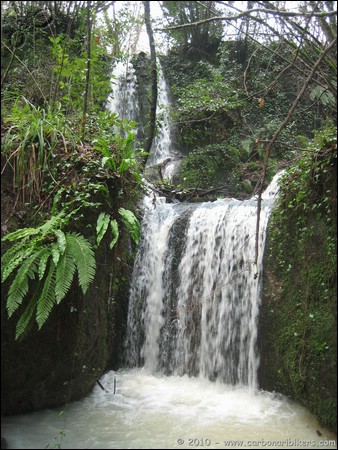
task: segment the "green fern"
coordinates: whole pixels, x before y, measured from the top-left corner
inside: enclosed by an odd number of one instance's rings
[[[78,273],[78,279],[79,283],[84,295],[87,290],[89,285],[94,278],[96,265],[95,262],[94,254],[89,243],[84,237],[79,234],[74,233],[70,233],[66,235],[67,246],[69,249],[69,253],[72,257],[76,266]]]
[[[56,303],[59,304],[61,300],[65,297],[71,286],[73,279],[76,266],[73,258],[69,251],[69,247],[66,247],[66,251],[61,257],[58,263],[56,273],[56,290],[55,288]]]
[[[21,304],[29,289],[29,279],[34,279],[38,268],[37,260],[38,260],[40,256],[43,249],[39,249],[41,250],[33,254],[25,260],[19,269],[10,287],[8,295],[7,303],[6,307],[10,318]]]
[[[55,293],[56,285],[56,281],[55,276],[56,268],[53,261],[50,266],[50,269],[44,283],[42,291],[40,296],[37,301],[36,314],[36,320],[38,324],[40,330],[48,318],[56,302],[56,297]]]
[[[82,235],[75,233],[65,233],[60,229],[55,227],[62,225],[62,213],[35,229],[30,228],[18,230],[5,236],[2,240],[18,241],[11,246],[2,257],[2,281],[5,281],[16,269],[16,274],[9,288],[6,306],[9,318],[15,313],[23,302],[24,298],[30,293],[30,299],[24,311],[19,318],[16,328],[16,340],[24,334],[35,317],[39,330],[44,325],[55,305],[59,304],[68,292],[72,284],[75,272],[77,269],[79,284],[84,295],[95,275],[96,265],[93,251],[90,244]],[[30,280],[34,280],[35,284],[31,284]],[[34,287],[36,292],[31,292]]]
[[[28,330],[29,326],[33,323],[34,319],[34,315],[36,310],[36,305],[38,292],[36,292],[32,297],[29,302],[25,310],[20,317],[17,323],[16,328],[16,339],[17,339],[24,334]]]

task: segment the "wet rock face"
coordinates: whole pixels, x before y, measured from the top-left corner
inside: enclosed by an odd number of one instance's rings
[[[262,305],[260,309],[258,339],[260,362],[258,377],[260,387],[265,390],[281,392],[307,408],[317,417],[320,423],[335,432],[337,431],[336,412],[337,390],[336,376],[337,370],[336,363],[337,359],[336,322],[337,315],[335,282],[336,276],[332,276],[332,267],[325,252],[325,232],[323,224],[318,222],[312,217],[307,222],[307,227],[319,231],[315,239],[307,236],[301,246],[297,246],[297,228],[291,215],[289,222],[290,229],[285,231],[285,241],[278,241],[279,245],[283,245],[288,249],[285,265],[293,269],[284,273],[276,267],[276,253],[271,253],[272,242],[269,238],[265,257]],[[276,250],[276,241],[272,247]]]
[[[121,236],[112,252],[109,248],[109,242],[102,242],[96,253],[97,270],[95,278],[84,297],[74,280],[71,290],[66,297],[52,312],[44,326],[38,332],[36,324],[32,326],[27,335],[18,341],[15,340],[15,328],[20,312],[20,308],[9,320],[5,306],[9,284],[2,284],[1,293],[3,301],[1,307],[1,379],[2,386],[1,409],[3,415],[12,415],[25,413],[43,408],[51,408],[60,406],[70,401],[79,399],[90,392],[96,381],[107,369],[117,369],[120,363],[122,345],[127,313],[128,291],[128,282],[130,274],[130,253],[129,236]]]

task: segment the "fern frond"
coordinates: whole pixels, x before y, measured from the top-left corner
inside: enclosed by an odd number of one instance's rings
[[[66,247],[66,251],[61,257],[57,265],[56,278],[55,293],[56,303],[59,304],[61,300],[65,297],[71,286],[73,280],[74,274],[76,268],[75,263],[72,256],[69,251],[68,247]]]
[[[69,253],[72,257],[76,266],[78,272],[78,276],[79,284],[82,290],[83,294],[85,294],[91,281],[94,279],[96,267],[96,264],[93,251],[90,244],[83,236],[76,233],[69,233],[66,235],[66,239]]]
[[[39,280],[42,280],[43,276],[44,276],[48,260],[51,254],[51,250],[49,246],[45,245],[47,246],[42,247],[44,248],[44,250],[41,254],[39,263],[38,268],[38,274]]]
[[[61,255],[57,243],[52,243],[50,247],[51,248],[51,252],[54,264],[57,265]]]
[[[1,241],[12,241],[20,239],[29,237],[30,236],[35,235],[39,233],[39,228],[23,228],[7,234],[3,237],[2,236]]]
[[[48,318],[53,307],[56,302],[55,293],[56,274],[56,270],[55,263],[51,262],[50,268],[44,283],[42,291],[37,301],[36,314],[36,319],[39,329],[39,331]]]
[[[57,238],[57,245],[61,255],[63,254],[66,248],[66,242],[65,235],[62,230],[58,229],[55,233],[55,234]]]
[[[13,271],[19,265],[35,251],[36,251],[36,243],[41,239],[36,238],[29,242],[24,242],[20,241],[15,244],[4,253],[1,259],[2,277],[2,282],[4,282]]]
[[[37,228],[42,235],[44,236],[55,231],[65,219],[65,211],[61,211],[60,213],[55,216],[53,216],[47,221],[44,224]]]
[[[16,335],[15,339],[17,340],[27,329],[31,322],[33,321],[34,317],[34,313],[36,309],[36,295],[30,299],[30,300],[25,310],[20,317],[20,318],[17,323],[16,328]]]
[[[29,278],[32,279],[35,277],[35,274],[38,270],[38,266],[37,261],[40,257],[43,250],[45,249],[41,249],[33,254],[25,261],[23,263],[17,273],[10,287],[8,295],[6,307],[10,318],[14,312],[15,312],[22,302],[24,298],[28,291]]]

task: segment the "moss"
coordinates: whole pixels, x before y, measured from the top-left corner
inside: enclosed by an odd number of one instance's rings
[[[281,190],[279,202],[273,213],[269,226],[268,242],[265,263],[263,302],[261,310],[259,343],[261,351],[260,384],[264,389],[277,390],[293,398],[314,413],[322,424],[335,431],[337,430],[336,415],[336,400],[337,396],[336,379],[337,368],[336,363],[337,352],[336,331],[336,254],[333,244],[336,228],[336,210],[334,206],[336,194],[336,170],[334,153],[329,146],[325,149],[325,159],[318,157],[324,154],[323,148],[310,157],[306,157],[289,170],[285,176]]]

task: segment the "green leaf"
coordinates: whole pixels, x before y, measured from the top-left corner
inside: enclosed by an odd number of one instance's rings
[[[65,235],[60,229],[56,231],[55,234],[57,238],[57,245],[61,255],[63,254],[66,248],[66,240]]]
[[[34,317],[34,313],[36,309],[37,301],[37,300],[36,296],[32,296],[25,310],[18,321],[16,327],[16,334],[15,338],[16,340],[25,332],[32,321]]]
[[[21,266],[16,275],[10,287],[8,295],[6,307],[10,318],[14,312],[15,312],[22,302],[24,298],[28,291],[29,285],[28,280],[34,278],[35,274],[38,269],[38,266],[36,262],[39,257],[41,253],[41,249],[40,252],[35,253],[30,256]]]
[[[125,208],[119,208],[119,214],[122,216],[124,223],[128,229],[132,238],[136,244],[138,244],[140,239],[140,223],[132,211],[124,209]]]
[[[116,243],[118,239],[119,235],[118,223],[117,222],[115,219],[111,219],[110,224],[113,238],[110,244],[110,249],[112,249]]]
[[[66,212],[62,211],[60,213],[55,216],[53,216],[41,226],[36,229],[43,235],[41,236],[45,236],[48,234],[53,232],[58,228],[59,228],[61,224],[65,221],[65,213]]]
[[[5,252],[1,259],[2,275],[2,282],[4,282],[13,271],[15,269],[27,258],[34,252],[36,251],[36,244],[41,238],[36,238],[28,242],[24,242],[20,241],[15,244]]]
[[[38,274],[39,280],[42,280],[43,276],[44,276],[48,260],[51,254],[51,250],[49,246],[44,246],[45,250],[41,255],[40,261],[38,267]]]
[[[12,241],[24,238],[30,236],[35,235],[39,233],[39,228],[23,228],[7,234],[0,240],[3,241]]]
[[[103,212],[101,212],[98,218],[96,227],[97,241],[97,245],[99,245],[102,239],[108,228],[110,217],[109,215]]]
[[[59,250],[58,245],[55,243],[54,242],[51,246],[51,252],[54,264],[57,265],[61,254]]]

